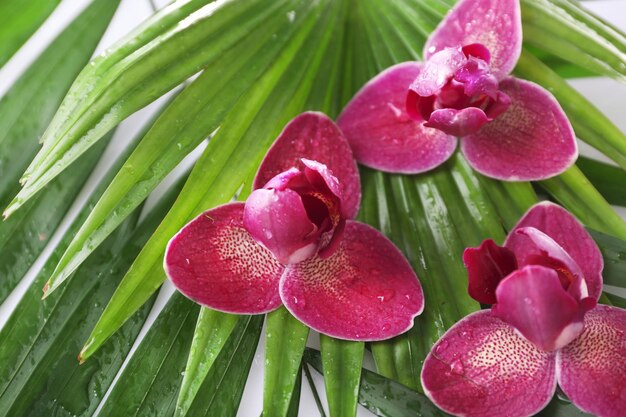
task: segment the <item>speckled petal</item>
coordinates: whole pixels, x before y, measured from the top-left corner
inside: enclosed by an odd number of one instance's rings
[[[573,215],[558,205],[548,202],[542,202],[532,207],[519,221],[507,238],[505,245],[516,253],[518,259],[524,259],[534,250],[534,246],[525,238],[515,233],[515,230],[526,227],[533,227],[545,233],[563,248],[583,272],[589,295],[597,300],[601,295],[602,283],[603,257],[596,244],[584,227]]]
[[[461,142],[461,148],[471,166],[486,176],[507,181],[526,181],[546,179],[562,173],[574,163],[578,154],[577,146],[573,130],[565,114],[559,104],[549,92],[534,83],[509,77],[500,83],[500,91],[506,94],[511,102],[507,110],[485,125],[478,132],[464,137]]]
[[[367,166],[387,172],[408,173],[419,173],[432,169],[447,160],[456,148],[457,139],[436,129],[424,127],[422,123],[411,118],[406,112],[406,101],[408,88],[420,72],[420,64],[415,62],[406,62],[388,68],[366,84],[345,108],[338,119],[338,123],[348,140],[358,161]]]
[[[287,266],[280,284],[280,293],[284,304],[293,315],[308,326],[322,333],[342,339],[368,341],[387,339],[402,333],[412,327],[414,317],[422,312],[424,304],[421,286],[412,268],[399,250],[378,231],[360,222],[347,221],[344,236],[337,250],[328,259],[313,258],[301,263]]]
[[[493,240],[489,239],[483,242],[478,248],[467,248],[463,254],[463,260],[468,272],[468,292],[472,298],[483,304],[494,304],[497,302],[496,297],[496,289],[499,283],[508,275],[518,268],[515,256],[512,251],[506,248],[496,245]]]
[[[577,407],[587,412],[600,417],[623,417],[626,409],[626,311],[613,307],[599,305],[585,316],[585,330],[580,337],[559,351],[557,361],[559,384],[565,393]]]
[[[564,346],[578,336],[583,330],[583,323],[584,309],[579,308],[579,302],[562,288],[557,272],[553,269],[535,265],[530,265],[516,271],[511,274],[500,283],[496,290],[497,303],[492,308],[492,313],[514,327],[525,337],[541,349],[548,351],[553,351]]]
[[[188,224],[171,239],[166,250],[164,265],[166,274],[180,292],[200,304],[223,312],[246,314],[258,314],[272,311],[281,305],[278,288],[284,267],[275,260],[271,253],[256,242],[243,226],[243,213],[244,205],[240,203],[232,203],[206,211]]]
[[[421,378],[425,393],[439,408],[453,415],[469,417],[524,417],[533,415],[545,407],[552,397],[556,387],[555,362],[555,354],[542,351],[516,333],[512,327],[491,314],[487,309],[469,315],[453,326],[435,345],[424,362]]]
[[[458,47],[478,43],[483,45],[489,50],[491,57],[490,63],[493,73],[500,79],[507,75],[514,67],[521,53],[522,39],[522,30],[519,0],[460,0],[439,25],[427,40],[424,50],[424,58],[427,59],[435,53],[447,47]]]
[[[261,164],[254,182],[254,189],[261,188],[274,176],[292,167],[304,168],[301,159],[305,158],[325,164],[339,181],[343,198],[342,206],[348,217],[354,218],[358,212],[361,194],[360,179],[357,167],[349,143],[337,126],[332,120],[322,113],[316,112],[305,112],[295,118],[287,125],[269,150]]]

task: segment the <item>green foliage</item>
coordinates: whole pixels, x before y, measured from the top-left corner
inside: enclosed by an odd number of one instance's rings
[[[2,149],[0,156],[0,204],[6,205],[19,189],[18,181],[20,174],[38,150],[38,139],[49,122],[74,78],[89,59],[117,6],[117,1],[97,0],[60,34],[13,86],[0,101],[0,145]],[[0,302],[4,300],[39,255],[75,198],[95,165],[108,138],[99,146],[75,164],[70,171],[63,174],[33,201],[28,202],[21,211],[0,225]]]
[[[0,3],[0,69],[19,48],[37,29],[60,2],[60,0],[30,0],[26,2],[19,0],[5,0]]]
[[[200,73],[167,107],[114,176],[108,176],[95,195],[102,195],[92,211],[89,205],[65,236],[0,336],[0,360],[18,364],[0,377],[0,410],[46,414],[67,412],[90,416],[126,354],[155,292],[163,282],[162,258],[166,243],[181,226],[206,209],[247,195],[260,159],[288,120],[304,110],[322,110],[333,117],[364,83],[389,65],[419,58],[424,41],[454,0],[261,0],[239,1],[181,0],[166,7],[83,69],[43,135],[43,147],[22,177],[26,184],[6,212],[18,210],[0,229],[3,266],[15,272],[0,283],[0,296],[9,292],[44,245],[27,234],[44,230],[49,236],[82,184],[106,139],[105,134],[125,118],[195,74]],[[420,277],[426,297],[426,309],[409,332],[391,340],[370,344],[379,375],[361,368],[364,345],[321,337],[322,356],[306,351],[307,362],[324,369],[331,417],[354,416],[357,401],[380,416],[444,416],[418,391],[421,363],[435,341],[457,320],[480,307],[467,294],[461,251],[489,237],[499,241],[538,197],[529,183],[501,183],[476,174],[458,152],[442,167],[418,176],[391,175],[362,168],[363,200],[360,219],[380,229],[402,249]],[[539,185],[592,228],[626,239],[626,226],[605,201],[618,203],[626,165],[626,136],[560,78],[564,72],[604,74],[624,81],[625,36],[568,0],[522,0],[527,45],[515,73],[550,88],[571,118],[578,136],[614,159],[622,168],[613,168],[583,161],[562,175]],[[157,416],[235,415],[260,335],[263,317],[237,317],[202,309],[177,293],[157,319],[112,390],[100,415]],[[36,151],[34,142],[20,140],[39,137],[79,68],[87,59],[117,5],[117,1],[97,0],[39,59],[0,103],[0,143],[4,146],[0,164],[12,173],[0,179],[0,203],[14,193],[17,176]],[[282,308],[267,316],[264,416],[297,416],[301,382],[302,358],[309,330]],[[175,204],[166,200],[158,210],[169,212],[151,235],[161,216],[155,215],[133,236],[129,231],[137,209],[169,172],[194,148],[211,137]],[[594,234],[605,255],[607,283],[623,286],[624,242],[606,234]],[[33,29],[57,2],[36,0],[23,10],[24,33]],[[543,415],[577,415],[572,405],[555,400]],[[43,304],[36,304],[37,290],[51,273],[49,296]],[[85,337],[82,368],[69,360]],[[95,398],[73,395],[95,384]],[[29,245],[21,266],[17,260],[22,245]],[[0,46],[5,36],[21,33],[0,28]],[[49,392],[41,387],[51,380],[54,386]],[[54,220],[46,216],[46,210],[57,213]],[[558,73],[547,67],[558,61]],[[121,282],[121,272],[133,261]],[[47,324],[34,319],[47,316]],[[43,342],[38,335],[52,335]]]

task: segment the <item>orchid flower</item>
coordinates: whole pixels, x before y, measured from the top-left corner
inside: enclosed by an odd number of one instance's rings
[[[201,305],[224,312],[243,314],[259,314],[275,310],[283,304],[296,318],[317,331],[337,338],[366,341],[386,339],[405,332],[412,326],[414,317],[422,312],[424,304],[421,285],[411,266],[398,249],[377,230],[353,219],[358,211],[360,200],[360,178],[348,142],[332,120],[320,113],[307,112],[297,117],[286,126],[262,162],[254,182],[254,190],[245,203],[231,203],[206,211],[188,224],[171,239],[164,259],[165,271],[178,290]]]
[[[480,173],[493,178],[511,181],[541,180],[560,174],[573,164],[577,157],[577,146],[572,128],[560,105],[550,93],[536,84],[509,76],[521,53],[522,33],[519,0],[460,0],[426,41],[423,55],[426,62],[405,62],[389,68],[368,82],[346,107],[337,121],[351,145],[356,158],[362,164],[382,171],[413,174],[431,170],[446,161],[455,151],[459,136],[461,150],[472,167]]]
[[[503,248],[488,240],[478,247],[466,249],[463,257],[469,273],[469,294],[483,304],[493,304],[492,308],[471,314],[457,323],[436,343],[424,362],[421,378],[425,392],[438,407],[451,414],[469,417],[507,416],[512,417],[530,416],[544,408],[553,397],[557,384],[578,408],[601,417],[623,417],[626,407],[626,310],[597,304],[602,288],[603,259],[596,244],[580,223],[564,209],[551,203],[540,203],[529,210],[507,237]]]

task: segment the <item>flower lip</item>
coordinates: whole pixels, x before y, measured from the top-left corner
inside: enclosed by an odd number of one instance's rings
[[[510,103],[508,96],[498,90],[498,80],[491,70],[489,63],[490,55],[488,49],[483,44],[475,43],[463,47],[445,48],[431,56],[426,62],[415,81],[410,85],[406,101],[407,113],[415,119],[426,121],[425,127],[433,127],[455,136],[465,136],[473,133],[504,112]]]
[[[246,201],[244,213],[244,225],[256,241],[271,251],[280,262],[286,265],[300,262],[313,256],[321,249],[326,256],[331,254],[342,234],[345,215],[342,211],[339,183],[325,165],[315,161],[302,159],[303,169],[291,168],[269,180],[263,188],[255,190]]]

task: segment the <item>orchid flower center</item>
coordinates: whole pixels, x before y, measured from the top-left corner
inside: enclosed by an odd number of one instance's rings
[[[490,52],[484,45],[476,43],[457,48],[445,48],[431,56],[425,63],[419,75],[410,88],[407,98],[407,111],[414,118],[425,122],[424,126],[436,128],[454,136],[464,136],[475,132],[504,112],[510,104],[510,99],[498,89],[499,82],[490,67]]]
[[[339,242],[345,222],[343,214],[338,180],[332,175],[326,166],[318,162],[302,159],[303,168],[292,168],[272,178],[264,187],[253,192],[246,202],[244,213],[244,225],[256,241],[271,251],[279,262],[286,264],[299,263],[319,253],[320,257],[330,256]]]

